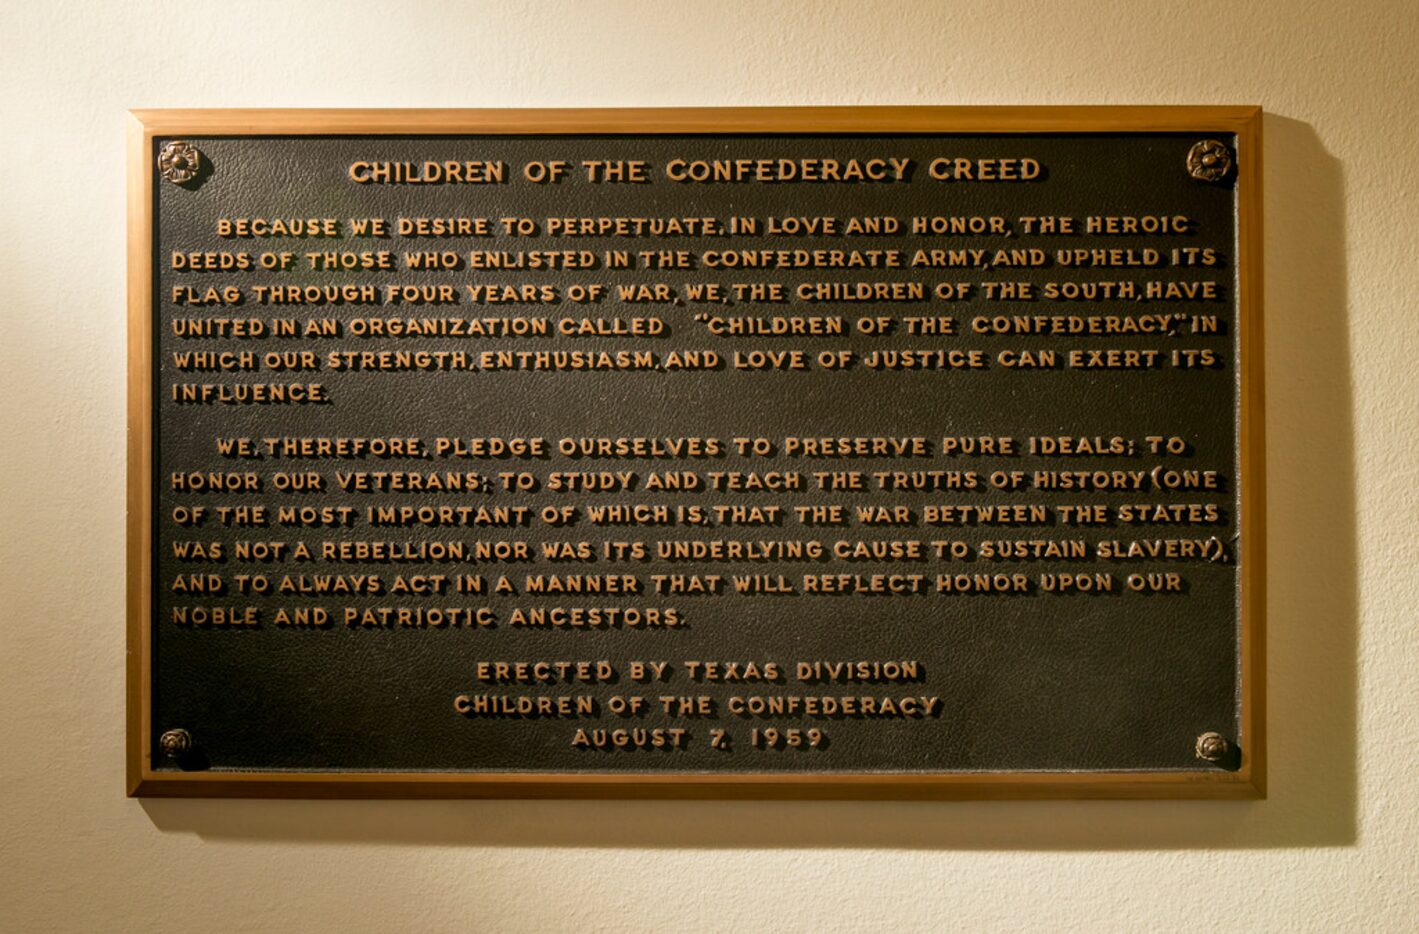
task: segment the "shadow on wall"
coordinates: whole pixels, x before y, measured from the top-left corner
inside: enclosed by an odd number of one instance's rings
[[[462,847],[706,848],[1121,849],[1313,847],[1349,845],[1356,840],[1357,575],[1352,407],[1347,324],[1342,166],[1326,153],[1311,126],[1270,114],[1265,119],[1266,322],[1268,557],[1269,800],[1261,802],[879,802],[265,801],[146,800],[141,804],[159,830],[219,839]]]

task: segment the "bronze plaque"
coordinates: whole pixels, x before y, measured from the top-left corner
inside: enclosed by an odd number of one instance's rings
[[[915,108],[617,111],[147,111],[135,114],[131,140],[129,792],[155,795],[1164,796],[1249,796],[1263,793],[1260,241],[1260,114],[1253,108]]]

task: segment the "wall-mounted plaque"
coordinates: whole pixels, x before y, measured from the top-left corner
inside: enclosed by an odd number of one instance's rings
[[[564,111],[145,111],[134,114],[130,176],[129,791],[143,795],[552,796],[1247,797],[1263,790],[1260,114],[1250,107]]]

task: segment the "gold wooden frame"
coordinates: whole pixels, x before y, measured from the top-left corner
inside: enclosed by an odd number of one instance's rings
[[[860,107],[659,109],[435,110],[134,110],[128,130],[128,333],[127,788],[129,796],[360,798],[546,797],[999,799],[1004,798],[1252,798],[1265,796],[1264,543],[1264,456],[1262,355],[1262,117],[1258,107],[1177,106],[984,107]],[[151,768],[151,498],[153,426],[152,269],[153,138],[162,136],[297,135],[767,133],[1122,133],[1210,131],[1237,136],[1237,193],[1241,530],[1240,706],[1241,766],[1235,771],[1180,772],[1093,772],[724,774],[440,773],[168,772]]]

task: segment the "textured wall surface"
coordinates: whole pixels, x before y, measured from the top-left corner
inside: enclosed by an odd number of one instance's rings
[[[1413,930],[1419,926],[1419,546],[1419,427],[1416,423],[1419,276],[1418,71],[1419,10],[1408,0],[1147,3],[1001,0],[994,3],[518,3],[135,3],[13,3],[0,30],[0,478],[0,776],[0,929],[9,930],[934,930]],[[144,106],[587,106],[892,103],[1259,103],[1266,108],[1271,798],[1265,802],[908,804],[131,801],[122,796],[124,321],[124,110]]]

